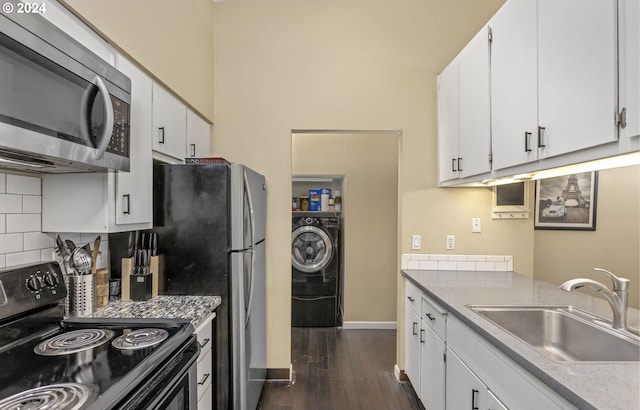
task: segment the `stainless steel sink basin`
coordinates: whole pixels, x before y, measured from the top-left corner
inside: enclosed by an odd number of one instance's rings
[[[640,338],[632,332],[619,331],[611,328],[603,318],[570,306],[509,306],[469,305],[468,307],[526,343],[551,360],[567,362],[629,362],[640,361]]]

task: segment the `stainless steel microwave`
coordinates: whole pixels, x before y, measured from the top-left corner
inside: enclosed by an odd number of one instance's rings
[[[131,91],[130,79],[41,16],[34,14],[2,13],[0,17],[0,168],[9,168],[41,173],[100,172],[109,170],[130,171],[130,136],[129,132]]]

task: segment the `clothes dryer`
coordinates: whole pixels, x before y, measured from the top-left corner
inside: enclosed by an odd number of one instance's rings
[[[292,264],[292,326],[307,327],[336,326],[342,324],[339,316],[340,274],[340,218],[332,214],[314,213],[295,213],[292,222],[291,258]]]

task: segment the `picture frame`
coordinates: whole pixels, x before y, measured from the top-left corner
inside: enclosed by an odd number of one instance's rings
[[[567,230],[577,230],[596,231],[597,191],[598,171],[565,175],[536,181],[535,198],[535,214],[534,229]]]

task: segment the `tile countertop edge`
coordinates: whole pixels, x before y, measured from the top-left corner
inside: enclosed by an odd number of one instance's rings
[[[435,291],[430,289],[413,276],[422,272],[431,272],[435,274],[451,275],[459,271],[452,272],[415,270],[403,269],[401,274],[422,290],[430,297],[467,326],[528,372],[570,403],[580,409],[591,410],[601,409],[587,401],[578,393],[561,381],[541,368],[508,344],[499,339],[469,317],[468,314],[474,313],[470,310],[462,312],[455,306],[438,295]],[[485,319],[481,323],[501,332],[517,342],[521,346],[529,346],[504,330]],[[532,282],[547,283],[529,278]],[[495,304],[491,301],[486,301],[481,304]],[[580,363],[579,366],[589,366],[589,363]],[[583,297],[598,299],[591,296],[582,294]],[[620,366],[634,366],[634,364],[623,364]],[[637,323],[632,323],[632,327],[637,327]],[[480,304],[474,300],[471,304]],[[464,272],[474,274],[480,272]],[[565,366],[572,366],[568,362]],[[594,366],[600,365],[594,362]],[[525,276],[513,273],[514,275]]]

